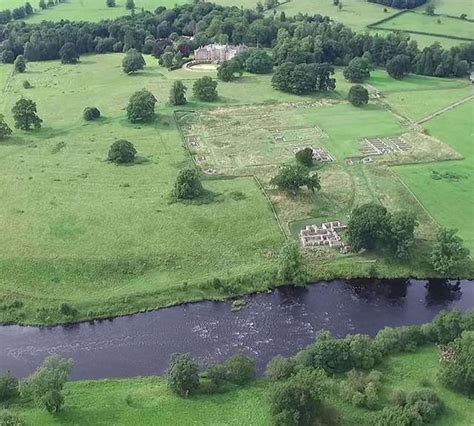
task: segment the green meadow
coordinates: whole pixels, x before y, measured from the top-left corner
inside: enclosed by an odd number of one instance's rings
[[[412,12],[408,12],[399,15],[376,26],[385,29],[395,31],[403,31],[409,33],[412,31],[421,31],[432,35],[445,36],[451,36],[474,40],[474,23],[466,20],[462,20],[445,16],[430,16],[423,13]]]
[[[28,424],[41,425],[60,425],[83,424],[108,425],[112,424],[136,425],[138,415],[140,424],[218,425],[268,425],[272,424],[266,398],[266,393],[271,384],[263,379],[246,386],[232,389],[224,393],[209,395],[201,394],[185,399],[174,396],[170,391],[162,378],[137,378],[122,380],[87,381],[66,384],[65,392],[66,404],[58,414],[52,416],[45,411],[25,405],[12,405],[11,410],[19,411]],[[386,360],[379,368],[383,375],[381,397],[377,411],[384,405],[388,405],[390,396],[397,389],[409,392],[422,388],[421,381],[427,382],[443,401],[445,410],[433,424],[439,426],[467,426],[471,424],[473,404],[468,398],[448,390],[437,383],[436,376],[438,369],[438,354],[436,348],[430,346],[419,349],[414,353],[395,355]],[[361,424],[371,424],[377,412],[361,408],[356,408],[342,400],[334,390],[325,395],[328,403],[340,413],[342,424],[350,425]],[[333,389],[337,389],[337,384],[343,380],[343,376],[329,380],[334,384]]]
[[[472,188],[472,182],[474,178],[473,122],[474,116],[474,102],[471,101],[443,114],[424,124],[430,134],[446,142],[463,155],[465,159],[460,162],[451,163],[405,166],[397,167],[396,172],[410,188],[423,205],[440,224],[446,227],[459,229],[459,234],[465,241],[467,247],[474,251],[474,229],[470,226],[474,212],[474,198]]]

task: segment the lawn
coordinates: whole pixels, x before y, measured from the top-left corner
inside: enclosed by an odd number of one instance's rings
[[[429,16],[423,13],[411,12],[406,12],[376,26],[388,30],[409,32],[418,31],[433,35],[458,37],[470,40],[474,40],[474,23],[469,21],[452,18],[445,16]]]
[[[59,320],[58,307],[63,300],[80,309],[80,317],[114,315],[212,296],[201,283],[217,276],[221,278],[262,272],[275,267],[270,254],[280,247],[283,238],[267,201],[251,177],[205,181],[204,186],[215,198],[210,204],[184,205],[170,202],[169,195],[178,171],[190,162],[165,99],[172,81],[161,75],[157,65],[136,76],[126,76],[120,69],[121,54],[84,58],[79,66],[62,66],[57,62],[30,63],[27,74],[14,76],[9,82],[2,109],[11,123],[10,108],[21,95],[35,100],[44,123],[40,131],[27,133],[18,131],[0,147],[3,171],[0,186],[4,202],[0,208],[0,214],[7,225],[0,238],[0,296],[7,301],[21,299],[25,305],[17,312],[0,310],[0,319],[34,322]],[[159,100],[157,121],[154,125],[134,126],[127,123],[124,108],[130,95],[142,87],[152,90]],[[117,167],[105,161],[109,145],[117,138],[130,139],[137,147],[140,163],[131,167]],[[98,123],[85,123],[81,117],[83,107],[98,106],[104,116]],[[25,78],[35,87],[27,91],[21,86]],[[1,66],[0,75],[8,74],[11,67]],[[36,314],[39,307],[44,307],[48,313]]]
[[[125,425],[144,424],[218,425],[271,425],[271,420],[265,396],[270,384],[264,380],[259,380],[249,385],[216,395],[199,395],[184,399],[172,395],[162,378],[138,378],[134,379],[77,382],[66,384],[66,405],[59,414],[52,416],[45,411],[25,406],[14,405],[12,409],[18,412],[30,424],[40,425],[63,424],[88,424],[103,425],[116,424]],[[424,380],[432,383],[431,387],[440,397],[445,405],[444,412],[433,424],[438,426],[451,425],[468,426],[474,409],[472,400],[446,389],[436,382],[436,376],[438,369],[438,354],[436,348],[429,346],[419,349],[414,353],[396,355],[389,358],[379,368],[383,374],[380,409],[389,403],[389,397],[394,390],[401,389],[407,392],[422,388],[420,381]],[[342,401],[335,392],[326,396],[328,401],[341,415],[343,424],[369,424],[377,412],[354,407]]]
[[[471,101],[445,113],[424,124],[431,134],[449,144],[466,158],[462,162],[439,164],[404,166],[395,168],[398,174],[414,193],[424,206],[442,226],[459,229],[459,235],[464,238],[467,247],[474,251],[474,229],[470,225],[474,211],[474,195],[472,189],[472,181],[474,177],[474,158],[472,144],[474,133],[473,125],[474,111],[474,102]],[[433,179],[433,171],[444,177],[439,179]],[[451,176],[445,174],[450,172]]]

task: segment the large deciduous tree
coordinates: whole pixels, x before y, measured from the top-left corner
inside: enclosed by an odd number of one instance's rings
[[[31,128],[40,129],[42,121],[37,114],[37,107],[35,102],[29,99],[23,99],[18,100],[12,109],[12,112],[15,123],[15,128],[23,130],[30,130]]]
[[[205,76],[195,81],[193,85],[193,93],[195,97],[199,100],[209,102],[215,101],[218,97],[217,88],[218,83],[208,76]]]
[[[307,277],[304,269],[303,258],[299,247],[297,243],[293,241],[287,241],[280,251],[278,258],[278,277],[283,283],[297,285],[304,285]]]
[[[343,72],[345,79],[353,83],[362,83],[370,77],[370,73],[371,67],[369,61],[365,58],[360,57],[356,57],[351,60],[348,65]]]
[[[167,373],[167,377],[168,385],[172,392],[182,397],[186,397],[199,388],[199,372],[197,363],[194,360],[189,354],[182,354],[176,353],[171,356],[169,367]]]
[[[360,107],[367,104],[369,100],[369,94],[366,88],[361,85],[358,85],[358,84],[351,87],[348,94],[348,99],[351,104],[357,107]]]
[[[403,79],[411,70],[411,63],[410,59],[407,55],[401,54],[403,55],[396,55],[386,63],[386,69],[388,73],[392,78],[397,79]]]
[[[457,234],[457,229],[449,229],[441,228],[437,234],[436,240],[431,253],[431,261],[435,270],[443,274],[454,273],[461,263],[465,261],[469,255],[469,250],[463,246],[463,241]]]
[[[26,63],[25,59],[23,55],[18,55],[14,62],[15,71],[19,73],[24,73],[26,70]]]
[[[320,184],[319,175],[315,172],[311,173],[308,168],[299,164],[291,164],[289,165],[285,165],[281,167],[277,175],[272,178],[270,182],[271,184],[276,186],[281,190],[296,194],[304,185],[313,192],[320,189]]]
[[[333,90],[336,86],[335,79],[331,77],[334,73],[334,68],[330,65],[326,63],[302,63],[296,64],[288,62],[283,64],[276,68],[275,72],[272,78],[272,84],[274,88],[287,92],[302,95],[322,91]]]
[[[132,123],[149,122],[153,120],[155,116],[155,105],[157,100],[153,94],[149,91],[145,89],[136,92],[131,96],[127,108],[127,114],[128,118]]]
[[[136,49],[132,48],[127,51],[122,61],[122,67],[123,71],[127,74],[132,74],[144,68],[146,64],[142,54]]]
[[[12,134],[12,130],[11,129],[6,122],[3,115],[1,113],[0,115],[0,140],[4,139],[11,135]]]
[[[73,43],[69,42],[63,45],[59,52],[61,60],[61,63],[66,64],[76,64],[79,60],[79,55],[77,51],[76,47]]]

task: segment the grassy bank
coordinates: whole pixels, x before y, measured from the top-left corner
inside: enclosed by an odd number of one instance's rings
[[[66,387],[66,405],[59,414],[52,416],[45,411],[27,406],[13,405],[11,409],[21,414],[28,424],[41,425],[95,424],[100,425],[164,424],[195,425],[270,425],[271,420],[265,396],[266,391],[271,384],[262,379],[250,385],[214,395],[199,395],[186,399],[177,398],[168,389],[162,378],[138,378],[125,380],[114,380],[68,383]],[[421,381],[428,382],[431,388],[438,394],[445,404],[444,412],[433,425],[470,425],[474,408],[472,401],[443,387],[436,382],[436,376],[438,369],[438,354],[436,348],[430,346],[421,348],[414,353],[393,356],[386,360],[378,369],[383,373],[381,398],[377,410],[389,403],[389,397],[394,390],[399,389],[409,392],[422,388]],[[344,402],[335,395],[327,394],[327,401],[342,415],[341,424],[371,424],[376,412],[361,408],[356,408]],[[340,382],[343,378],[337,378],[331,382]]]

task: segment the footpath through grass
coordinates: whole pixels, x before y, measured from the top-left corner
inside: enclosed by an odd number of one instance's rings
[[[66,403],[64,408],[58,415],[50,415],[46,411],[26,406],[14,405],[11,409],[19,413],[29,424],[40,425],[70,425],[75,424],[114,425],[159,424],[200,425],[271,425],[271,419],[265,396],[270,383],[265,380],[259,380],[250,385],[220,394],[208,395],[199,395],[184,399],[173,396],[162,378],[137,378],[124,380],[86,381],[66,384]],[[421,381],[428,382],[433,390],[438,394],[445,404],[444,413],[432,424],[440,426],[470,426],[474,410],[474,402],[441,386],[436,380],[438,368],[438,353],[435,347],[429,346],[417,350],[415,353],[392,356],[377,368],[383,373],[381,400],[378,409],[389,404],[389,398],[394,390],[399,389],[409,392],[422,388]],[[355,407],[341,401],[340,397],[332,394],[326,396],[327,400],[342,416],[342,425],[371,424],[375,416],[375,411]]]

